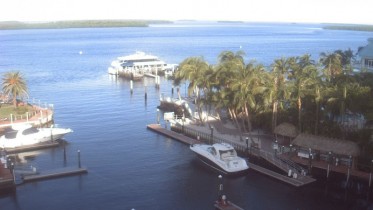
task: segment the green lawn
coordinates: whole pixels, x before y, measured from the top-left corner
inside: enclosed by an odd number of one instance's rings
[[[1,104],[0,111],[0,119],[4,119],[6,118],[10,119],[10,114],[12,114],[15,116],[23,115],[27,112],[31,112],[30,113],[34,111],[33,107],[29,105],[25,106],[20,106],[16,108],[11,104]]]

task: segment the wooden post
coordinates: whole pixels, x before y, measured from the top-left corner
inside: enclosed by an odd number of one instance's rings
[[[223,190],[222,175],[219,175],[218,178],[219,182],[218,187],[218,200],[220,203],[222,196]]]
[[[81,161],[80,154],[80,150],[76,151],[78,152],[78,167],[81,168]]]
[[[144,95],[146,101],[147,99],[147,86],[145,86],[145,97]]]
[[[248,137],[246,137],[246,155],[248,155],[248,147],[249,149],[248,144]]]
[[[157,124],[161,123],[160,122],[160,120],[159,111],[161,110],[157,109]]]
[[[330,151],[328,154],[327,160],[328,164],[327,171],[327,180],[329,178],[330,168],[330,164],[332,159],[332,155]]]
[[[26,112],[26,120],[28,123],[29,119],[29,112]]]
[[[373,164],[373,160],[371,160],[371,166],[370,170],[369,183],[369,187],[371,187],[372,177],[372,172]]]
[[[134,81],[130,80],[130,93],[133,94],[133,82]]]
[[[352,164],[352,157],[350,154],[349,158],[349,162],[348,165],[349,163],[348,167],[347,176],[346,185],[346,189],[349,181],[350,176],[350,172]]]

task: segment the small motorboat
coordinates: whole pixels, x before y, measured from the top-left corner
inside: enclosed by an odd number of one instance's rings
[[[237,153],[234,148],[230,144],[224,143],[217,143],[212,145],[200,144],[194,144],[190,146],[190,149],[195,152],[202,161],[212,167],[224,173],[229,174],[236,174],[245,172],[249,167],[245,159],[237,156]]]
[[[63,136],[69,133],[74,132],[69,128],[57,128],[53,127],[47,128],[38,128],[34,127],[30,124],[17,124],[19,125],[14,125],[10,128],[6,129],[5,134],[0,137],[0,148],[6,149],[7,148],[14,148],[36,144],[45,142],[50,141],[54,141],[63,138]]]

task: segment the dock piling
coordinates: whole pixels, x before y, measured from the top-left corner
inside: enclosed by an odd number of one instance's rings
[[[78,167],[81,168],[81,161],[80,154],[80,150],[76,151],[78,152]]]
[[[369,179],[369,189],[371,186],[372,180],[372,176],[373,162],[373,158],[371,161],[371,165]]]
[[[146,101],[147,99],[147,86],[145,86],[145,97],[144,95]]]
[[[130,80],[130,93],[133,94],[133,82],[134,81]]]
[[[219,182],[218,189],[218,201],[221,201],[222,197],[223,190],[222,175],[219,175],[218,178]]]

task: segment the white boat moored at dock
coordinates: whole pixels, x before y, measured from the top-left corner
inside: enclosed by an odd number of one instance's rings
[[[245,172],[249,167],[245,159],[237,156],[237,153],[234,148],[230,144],[224,143],[217,143],[212,145],[202,144],[194,144],[190,146],[190,149],[195,152],[202,161],[212,167],[218,170],[227,174],[235,174]]]
[[[4,135],[0,137],[0,147],[4,149],[10,148],[14,148],[38,144],[40,143],[54,141],[63,138],[63,136],[69,133],[74,132],[69,128],[57,128],[53,127],[45,128],[36,128],[29,124],[16,124],[6,130]]]

